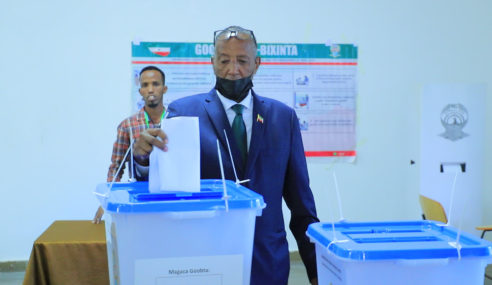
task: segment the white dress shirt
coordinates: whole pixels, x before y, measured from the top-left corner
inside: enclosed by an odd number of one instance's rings
[[[252,99],[251,90],[250,90],[247,95],[239,104],[244,106],[242,114],[243,120],[246,128],[247,136],[247,149],[249,150],[250,143],[252,131],[253,111],[253,103]],[[236,115],[235,111],[231,107],[239,103],[225,97],[217,91],[218,96],[221,101],[225,111],[230,125],[232,126],[232,123]],[[232,138],[227,138],[230,140]]]

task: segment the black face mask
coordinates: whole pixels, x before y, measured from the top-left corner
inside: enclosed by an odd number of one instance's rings
[[[248,76],[250,77],[245,77],[240,79],[234,80],[229,80],[224,78],[216,77],[216,84],[215,88],[225,97],[232,100],[237,102],[241,102],[247,95],[249,91],[253,86],[252,80],[252,76]]]

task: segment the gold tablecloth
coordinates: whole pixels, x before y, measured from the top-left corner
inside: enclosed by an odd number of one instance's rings
[[[98,224],[93,224],[92,221],[55,221],[35,242],[33,247],[26,271],[23,285],[108,285],[109,281],[107,259],[107,255],[104,223]]]

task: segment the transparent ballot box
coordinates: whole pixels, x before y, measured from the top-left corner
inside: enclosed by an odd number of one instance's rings
[[[397,222],[357,222],[317,223],[309,225],[307,233],[311,242],[315,243],[319,284],[348,285],[356,285],[376,284],[380,285],[399,284],[411,284],[484,285],[485,266],[492,261],[492,243],[466,233],[461,232],[447,225],[431,221],[401,221]]]
[[[249,284],[255,223],[256,216],[260,216],[265,205],[262,196],[247,188],[230,181],[226,181],[226,192],[222,180],[201,180],[201,192],[174,192],[148,193],[148,182],[116,183],[109,189],[110,183],[99,184],[95,193],[105,211],[105,219],[110,279],[112,285],[143,284],[193,285],[198,284]]]

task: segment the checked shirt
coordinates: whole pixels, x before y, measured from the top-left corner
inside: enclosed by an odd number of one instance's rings
[[[126,161],[123,161],[124,156],[130,145],[130,128],[134,142],[147,127],[145,119],[144,108],[142,108],[135,114],[122,121],[117,128],[117,137],[115,142],[113,145],[113,149],[111,159],[111,164],[110,164],[107,176],[107,181],[111,182],[115,176],[118,169],[121,163],[124,163],[130,159],[130,153],[127,157]],[[121,170],[117,177],[116,177],[115,181],[120,181],[124,171],[125,165],[123,165]],[[149,124],[149,128],[159,127],[159,125],[153,124],[150,120]]]

